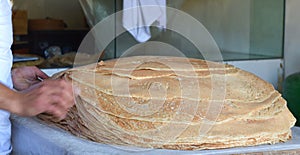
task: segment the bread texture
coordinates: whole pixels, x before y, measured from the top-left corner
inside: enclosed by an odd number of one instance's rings
[[[75,87],[81,91],[76,98],[76,104],[71,109],[65,119],[59,122],[52,121],[45,115],[38,116],[43,120],[60,127],[77,136],[97,142],[116,145],[133,146],[149,148],[156,148],[189,150],[216,149],[243,146],[251,146],[263,144],[271,144],[288,141],[291,137],[291,128],[295,123],[295,119],[287,107],[286,102],[271,84],[250,73],[226,64],[196,59],[175,57],[137,56],[116,59],[71,69],[56,74],[51,78],[63,78],[72,82]]]

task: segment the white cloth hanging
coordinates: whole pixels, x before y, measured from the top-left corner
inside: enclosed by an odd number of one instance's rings
[[[151,37],[150,26],[154,24],[160,28],[165,29],[166,27],[166,0],[124,0],[123,3],[123,26],[136,40],[140,42],[144,42],[150,39]]]
[[[12,60],[11,46],[13,41],[12,34],[12,29],[11,8],[11,4],[9,0],[0,0],[0,54],[0,66],[1,70],[0,77],[0,82],[10,88],[12,88],[11,74]],[[11,124],[9,118],[10,115],[8,111],[0,110],[0,155],[5,155],[10,153],[12,149],[11,144]]]

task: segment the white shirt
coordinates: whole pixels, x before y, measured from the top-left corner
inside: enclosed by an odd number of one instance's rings
[[[11,5],[9,0],[0,0],[0,69],[0,82],[10,88],[12,88],[11,72],[12,62],[12,56],[11,47],[13,40],[12,36],[12,32]],[[10,153],[12,148],[11,145],[11,124],[9,118],[10,115],[8,111],[0,110],[0,155],[8,154]]]

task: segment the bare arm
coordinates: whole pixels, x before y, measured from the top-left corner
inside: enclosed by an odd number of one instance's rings
[[[32,83],[30,81],[34,81],[37,76],[41,76],[40,71],[33,67],[22,68],[17,72],[13,71],[13,81],[15,85],[19,91],[13,91],[1,84],[0,85],[0,109],[3,109],[15,114],[23,116],[34,116],[41,113],[46,113],[54,116],[59,119],[63,119],[67,113],[68,109],[74,105],[74,99],[72,85],[68,82],[64,80],[52,80],[46,79],[42,82],[37,81]]]
[[[16,103],[14,103],[16,98],[18,97],[18,93],[8,88],[2,84],[0,82],[0,109],[6,110],[7,111],[12,112],[16,109],[14,107]]]
[[[45,81],[34,85],[27,89],[21,92],[17,92],[9,89],[0,83],[0,109],[3,109],[15,114],[22,116],[34,116],[41,113],[47,113],[54,116],[60,120],[64,118],[69,108],[73,106],[74,102],[73,93],[71,84],[63,80],[45,80]]]

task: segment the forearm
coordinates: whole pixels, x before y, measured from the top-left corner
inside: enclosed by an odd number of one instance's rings
[[[0,82],[0,109],[8,111],[12,113],[15,113],[16,112],[18,107],[15,106],[17,101],[19,97],[18,93],[8,88],[2,84]]]
[[[0,84],[0,109],[2,109],[21,116],[35,116],[41,113],[45,113],[50,114],[56,117],[60,120],[64,118],[69,108],[70,108],[74,105],[74,101],[72,85],[68,82],[64,80],[44,80],[44,81],[34,85],[27,89],[22,91],[17,92],[6,87],[2,84]]]

